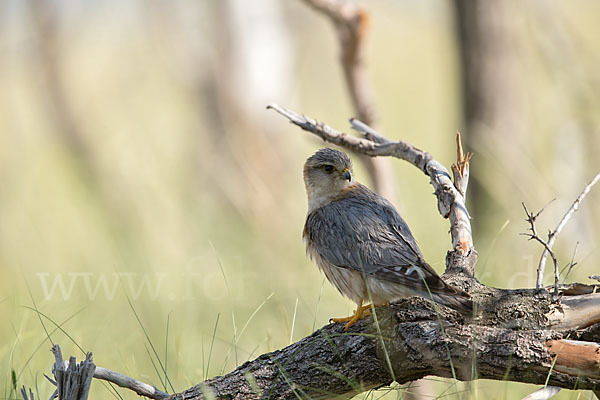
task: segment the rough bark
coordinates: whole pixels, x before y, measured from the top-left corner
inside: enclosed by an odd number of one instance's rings
[[[587,364],[580,362],[574,366],[565,354],[569,353],[560,339],[579,331],[580,338],[600,342],[600,324],[578,331],[576,327],[554,329],[556,322],[553,316],[560,305],[553,302],[551,294],[545,290],[505,290],[485,287],[472,278],[463,279],[451,273],[447,278],[456,285],[469,290],[479,304],[484,316],[468,321],[454,311],[419,298],[405,299],[389,306],[376,308],[377,325],[371,316],[345,331],[342,324],[329,324],[308,337],[281,350],[266,354],[241,366],[229,374],[211,379],[170,398],[175,399],[198,399],[215,397],[221,399],[245,399],[276,398],[281,399],[350,397],[359,392],[387,385],[394,381],[400,384],[431,375],[467,380],[480,379],[506,380],[538,384],[548,384],[562,388],[593,389],[600,385],[600,374],[597,354]],[[593,353],[598,349],[598,344],[577,342]],[[563,354],[555,361],[556,354]]]

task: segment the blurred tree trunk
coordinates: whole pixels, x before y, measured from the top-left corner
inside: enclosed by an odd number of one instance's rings
[[[95,181],[97,176],[94,155],[87,143],[83,134],[81,126],[71,106],[62,66],[63,56],[63,47],[59,37],[60,22],[58,18],[58,7],[48,0],[30,0],[29,5],[31,12],[31,21],[34,32],[40,64],[39,66],[45,95],[45,105],[55,124],[55,131],[59,138],[77,161],[82,171],[90,181]]]
[[[474,237],[482,237],[477,233],[486,230],[486,215],[493,215],[498,206],[491,188],[483,186],[485,169],[489,169],[483,148],[500,141],[506,144],[508,157],[516,157],[516,152],[510,147],[517,141],[524,137],[525,125],[522,100],[520,93],[519,73],[515,49],[514,30],[512,26],[514,19],[509,17],[509,11],[516,6],[513,2],[501,2],[481,0],[455,0],[454,5],[456,30],[460,60],[463,98],[464,132],[463,136],[467,149],[475,153],[474,163],[478,166],[472,169],[468,200],[468,205],[473,221]]]
[[[131,228],[133,214],[123,206],[121,194],[115,191],[105,176],[98,156],[86,138],[86,116],[79,115],[73,105],[75,100],[69,86],[69,81],[64,66],[68,51],[61,37],[61,5],[51,0],[30,0],[28,4],[37,54],[39,75],[31,78],[41,83],[40,100],[48,115],[50,121],[53,125],[51,131],[66,150],[69,157],[74,163],[73,168],[80,176],[80,180],[90,193],[98,208],[103,214],[107,228],[112,236],[116,238],[115,243],[121,248],[132,252],[135,241]]]
[[[210,186],[217,193],[216,197],[241,216],[249,224],[259,220],[275,222],[279,219],[268,218],[278,206],[276,199],[281,198],[288,179],[286,150],[290,141],[271,125],[262,121],[261,112],[270,102],[284,102],[293,92],[292,66],[293,52],[290,48],[289,25],[285,19],[284,4],[276,0],[229,0],[214,2],[185,3],[176,8],[167,2],[157,0],[143,3],[148,35],[172,38],[163,44],[165,53],[175,60],[170,63],[173,72],[189,90],[190,100],[197,105],[200,116],[194,141],[190,146],[191,168],[193,175],[203,180],[197,183],[200,189]],[[219,167],[215,174],[197,173],[198,170],[208,171]],[[156,35],[156,29],[166,29],[166,34]]]

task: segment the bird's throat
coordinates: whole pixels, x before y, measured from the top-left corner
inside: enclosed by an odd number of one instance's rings
[[[339,187],[318,187],[310,185],[306,186],[308,201],[308,214],[321,207],[328,204],[335,199],[339,197],[349,190],[357,186],[357,182],[346,182],[348,181],[342,183]]]

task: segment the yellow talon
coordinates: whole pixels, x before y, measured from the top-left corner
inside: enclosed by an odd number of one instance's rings
[[[371,305],[362,305],[362,300],[358,306],[353,315],[348,317],[340,318],[332,318],[332,321],[337,323],[346,322],[348,323],[345,326],[344,330],[348,330],[350,326],[351,326],[359,320],[367,316],[371,315]]]

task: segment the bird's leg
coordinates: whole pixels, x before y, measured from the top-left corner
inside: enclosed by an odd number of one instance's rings
[[[345,330],[346,330],[355,323],[359,320],[371,314],[371,305],[363,305],[363,301],[361,299],[358,306],[353,315],[348,317],[342,318],[332,318],[332,321],[337,323],[344,322],[348,322],[345,326]]]

